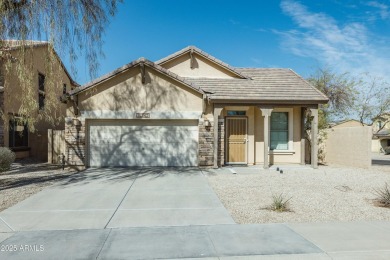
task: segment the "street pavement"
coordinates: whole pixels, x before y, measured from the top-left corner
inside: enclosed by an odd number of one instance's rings
[[[89,169],[73,176],[35,195],[0,213],[0,259],[184,259],[362,259],[390,259],[390,222],[372,221],[348,222],[263,224],[243,225],[236,224],[208,184],[206,178],[198,168],[135,168],[133,169]]]

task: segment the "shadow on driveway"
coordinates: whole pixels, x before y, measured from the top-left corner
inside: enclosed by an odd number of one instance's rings
[[[108,168],[89,168],[71,176],[58,184],[65,186],[70,185],[84,185],[88,183],[96,181],[100,181],[104,183],[116,183],[121,182],[125,180],[134,180],[140,177],[148,177],[154,179],[161,178],[167,176],[166,172],[167,173],[177,175],[185,174],[186,176],[196,175],[199,170],[197,168],[185,167],[120,167],[112,167]]]

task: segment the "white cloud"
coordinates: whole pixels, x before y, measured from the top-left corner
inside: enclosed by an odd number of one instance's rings
[[[390,18],[390,13],[389,8],[390,10],[389,6],[382,3],[380,3],[376,1],[371,1],[367,3],[367,5],[378,9],[379,14],[383,20]]]
[[[341,72],[347,71],[353,73],[369,72],[370,74],[386,78],[390,82],[390,49],[379,36],[373,35],[363,23],[351,22],[342,24],[327,14],[310,12],[307,7],[298,2],[287,0],[281,1],[281,7],[284,13],[292,18],[298,27],[288,31],[273,31],[282,37],[282,47],[296,55],[317,59],[322,65],[332,67]]]

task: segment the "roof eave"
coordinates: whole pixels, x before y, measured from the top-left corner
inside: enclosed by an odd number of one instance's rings
[[[240,104],[238,103],[245,104],[271,104],[278,105],[282,104],[295,105],[312,105],[325,104],[328,102],[324,100],[275,100],[255,99],[244,99],[224,98],[217,98],[210,96],[210,102],[215,103],[229,103]]]
[[[179,76],[148,60],[144,58],[139,58],[141,59],[136,60],[117,69],[107,74],[102,76],[95,80],[69,93],[71,97],[72,96],[77,95],[111,79],[116,76],[127,71],[132,68],[136,67],[142,63],[151,68],[186,86],[195,91],[201,94],[206,94],[203,90],[197,87],[193,84],[185,81],[186,80]]]
[[[179,57],[188,53],[192,50],[193,51],[204,58],[214,63],[215,64],[220,66],[243,79],[249,79],[251,78],[247,76],[238,71],[233,67],[209,54],[194,46],[189,46],[172,54],[155,62],[157,64],[161,66],[162,65],[173,60],[178,57]]]

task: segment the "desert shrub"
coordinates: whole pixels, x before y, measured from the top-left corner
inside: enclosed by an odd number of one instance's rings
[[[287,199],[283,193],[282,193],[278,195],[272,195],[272,202],[270,206],[266,209],[272,210],[278,212],[282,212],[291,211],[289,207],[289,201],[290,201],[292,197],[291,197]]]
[[[9,148],[5,147],[0,147],[0,172],[3,172],[9,170],[11,166],[15,159],[15,153],[12,152]]]
[[[374,204],[377,206],[381,207],[385,207],[390,208],[390,190],[388,184],[386,183],[383,188],[375,189],[374,191],[374,195],[375,193],[376,197],[374,200]]]

